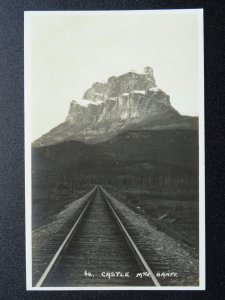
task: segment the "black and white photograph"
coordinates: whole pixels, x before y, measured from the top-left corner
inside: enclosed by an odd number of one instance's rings
[[[25,109],[25,174],[26,218],[26,290],[205,290],[205,217],[204,154],[204,120],[203,9],[172,9],[168,10],[98,11],[25,11],[24,16]]]

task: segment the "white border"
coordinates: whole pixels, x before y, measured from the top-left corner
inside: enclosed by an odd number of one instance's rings
[[[122,11],[118,10],[110,11],[28,11],[24,12],[24,79],[25,87],[24,112],[25,124],[24,128],[25,138],[25,222],[26,244],[26,290],[43,291],[79,290],[205,290],[205,171],[204,116],[204,48],[203,13],[203,9],[166,9],[164,10],[140,10]],[[189,14],[197,14],[199,17],[199,81],[200,88],[199,97],[199,277],[200,279],[198,287],[187,286],[165,287],[108,287],[32,287],[32,243],[31,208],[31,45],[31,17],[35,15],[94,15],[110,14]]]
[[[25,222],[26,244],[26,284],[27,290],[32,289],[32,230],[32,223],[31,218],[32,210],[31,201],[32,203],[31,192],[32,185],[31,176],[31,99],[31,48],[30,46],[31,38],[30,14],[25,14],[24,19],[24,93],[25,97],[24,100],[24,118],[25,122],[24,127],[25,147]]]
[[[205,290],[206,286],[205,285],[205,263],[206,265],[205,258],[205,141],[204,120],[204,116],[205,118],[204,111],[204,41],[203,14],[203,10],[201,10],[201,14],[199,14],[199,73],[198,75],[200,88],[199,89],[199,276],[200,280],[199,285]]]

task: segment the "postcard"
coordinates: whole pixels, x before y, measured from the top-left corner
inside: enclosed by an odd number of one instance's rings
[[[26,268],[27,290],[205,290],[205,247],[204,124],[203,9],[187,9],[185,10],[103,11],[30,11],[24,13],[25,111],[26,231]]]

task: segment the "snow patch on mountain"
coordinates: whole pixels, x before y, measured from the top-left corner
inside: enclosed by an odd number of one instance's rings
[[[92,100],[82,99],[80,100],[73,100],[73,103],[77,104],[84,107],[88,107],[90,105],[100,105],[105,102],[101,100],[94,101]]]
[[[145,90],[134,90],[130,92],[136,94],[141,94],[145,95]]]
[[[156,92],[161,90],[157,87],[152,87],[154,88],[150,88],[149,91],[151,91]]]

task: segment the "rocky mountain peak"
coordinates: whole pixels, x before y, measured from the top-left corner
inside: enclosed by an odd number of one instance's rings
[[[79,125],[88,124],[94,122],[99,124],[104,121],[113,122],[112,127],[117,123],[122,121],[125,123],[129,123],[132,119],[141,118],[147,115],[170,109],[172,109],[170,102],[169,96],[156,86],[156,82],[153,73],[153,69],[147,65],[142,74],[137,73],[133,71],[117,76],[113,76],[109,77],[106,83],[95,82],[84,94],[83,99],[78,101],[72,100],[66,122]]]
[[[156,128],[157,130],[163,127],[175,128],[184,127],[184,128],[192,126],[190,121],[183,121],[182,117],[171,105],[169,95],[157,87],[152,68],[147,65],[142,74],[131,71],[122,75],[109,77],[106,83],[96,82],[85,92],[81,100],[71,100],[70,107],[65,122],[61,124],[34,142],[34,146],[41,146],[55,143],[66,140],[79,140],[87,142],[96,142],[108,139],[122,131],[129,129],[147,130]]]

